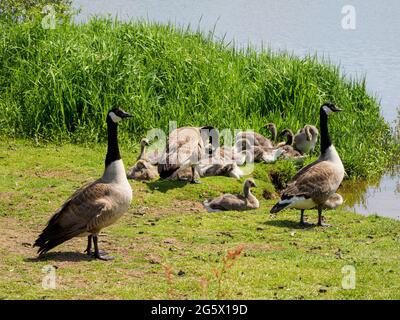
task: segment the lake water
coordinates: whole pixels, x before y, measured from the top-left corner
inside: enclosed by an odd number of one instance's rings
[[[74,0],[74,6],[82,9],[76,21],[85,21],[89,16],[110,14],[123,20],[140,19],[162,22],[172,22],[178,25],[186,26],[190,24],[195,29],[200,29],[206,32],[215,29],[215,36],[229,41],[233,40],[237,46],[246,46],[250,44],[255,47],[268,46],[276,50],[287,50],[299,56],[317,52],[320,56],[328,57],[332,62],[340,64],[345,74],[351,77],[358,77],[366,75],[369,91],[380,99],[382,107],[382,116],[394,127],[400,105],[400,0],[386,0],[382,2],[371,0],[334,1],[310,0],[192,0]],[[358,196],[352,198],[349,193],[345,192],[346,203],[350,209],[363,214],[382,214],[399,219],[400,212],[399,171],[397,173],[387,174],[377,184],[364,185],[364,190],[358,188]],[[353,6],[348,12],[347,5]]]

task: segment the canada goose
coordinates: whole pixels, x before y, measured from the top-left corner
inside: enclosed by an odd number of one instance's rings
[[[244,184],[244,195],[238,195],[226,194],[212,200],[207,200],[203,202],[204,206],[209,212],[218,211],[225,211],[229,210],[236,211],[242,211],[255,209],[259,208],[259,202],[256,197],[252,194],[250,189],[257,186],[256,185],[253,179],[247,179]]]
[[[156,166],[152,164],[148,157],[146,152],[146,148],[149,144],[148,139],[142,139],[140,145],[141,148],[139,156],[134,166],[128,171],[127,175],[128,179],[132,179],[140,181],[147,181],[156,179],[159,175],[158,176],[158,171]]]
[[[213,129],[210,127],[182,127],[171,132],[168,138],[167,148],[158,166],[158,171],[162,179],[168,178],[171,179],[179,178],[179,173],[186,170],[187,168],[191,167],[192,173],[190,181],[192,183],[201,183],[195,178],[199,176],[199,160],[205,156],[205,144],[202,137],[202,130],[208,130]]]
[[[315,126],[309,125],[305,125],[304,128],[300,129],[296,135],[294,137],[293,145],[295,150],[299,151],[300,153],[305,154],[312,153],[316,145],[319,133],[317,128]]]
[[[118,144],[118,131],[117,133],[118,122],[126,118],[131,117],[131,115],[119,108],[114,108],[108,112],[107,118],[108,136],[108,146],[105,161],[105,169],[102,177],[95,181],[84,186],[73,194],[56,212],[50,219],[47,225],[33,245],[39,247],[38,252],[40,256],[60,244],[72,238],[79,236],[88,236],[88,242],[86,250],[88,255],[92,255],[92,239],[94,246],[93,257],[103,260],[109,260],[113,258],[100,252],[98,246],[98,235],[101,230],[117,221],[128,209],[132,199],[132,190],[126,176],[125,169],[120,154]]]
[[[322,227],[322,211],[327,200],[335,193],[343,179],[344,175],[344,168],[341,160],[330,138],[328,128],[328,115],[332,112],[337,112],[342,110],[330,103],[326,103],[320,107],[321,152],[320,156],[317,160],[298,171],[281,195],[281,200],[271,209],[271,213],[276,213],[286,208],[294,208],[302,210],[318,208],[318,225]]]
[[[286,137],[287,139],[286,143],[279,148],[283,151],[281,156],[285,159],[292,158],[302,158],[302,154],[298,151],[293,148],[293,132],[289,129],[284,129],[280,134],[280,136]]]

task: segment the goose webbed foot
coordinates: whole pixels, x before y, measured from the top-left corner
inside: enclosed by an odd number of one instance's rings
[[[318,211],[318,221],[317,226],[322,227],[331,227],[331,225],[324,223],[323,220],[322,213],[322,209],[319,208]]]
[[[95,251],[86,249],[84,252],[89,256],[95,256]],[[102,255],[107,255],[107,252],[103,250],[99,250],[99,254]]]
[[[301,210],[301,215],[299,224],[301,225],[299,226],[306,227],[310,227],[315,226],[315,224],[304,221],[304,210]]]
[[[114,257],[106,255],[107,254],[101,254],[100,252],[96,253],[96,251],[93,256],[97,259],[101,260],[106,261],[114,260]]]
[[[313,223],[306,222],[304,221],[300,221],[299,225],[303,227],[312,227],[316,225]]]
[[[322,227],[332,227],[332,225],[326,223],[320,222],[318,222],[317,226]]]
[[[90,235],[88,237],[88,242],[87,247],[84,252],[85,253],[89,256],[95,256],[95,252],[96,250],[93,251],[92,248],[92,239],[94,244],[95,241],[94,236]],[[97,247],[99,255],[107,255],[107,252],[100,250]],[[95,247],[96,249],[97,243],[97,242],[96,241]],[[97,239],[95,240],[97,241]]]
[[[93,257],[100,260],[107,261],[115,259],[113,258],[115,257],[109,256],[103,251],[99,250],[98,245],[98,238],[97,236],[93,236],[93,240],[95,251],[94,249]]]

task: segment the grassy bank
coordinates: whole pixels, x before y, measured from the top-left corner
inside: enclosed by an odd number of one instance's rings
[[[0,20],[0,135],[34,138],[41,140],[83,142],[105,140],[104,115],[112,106],[119,105],[131,112],[135,117],[124,127],[125,144],[132,145],[151,128],[167,128],[170,120],[176,120],[179,125],[211,125],[221,128],[252,128],[258,132],[266,122],[274,121],[280,130],[288,127],[296,130],[306,123],[318,124],[318,107],[324,102],[331,101],[346,110],[343,114],[333,118],[331,124],[332,134],[349,175],[355,177],[370,177],[383,171],[394,156],[394,143],[388,126],[381,117],[377,101],[367,94],[364,80],[352,81],[344,78],[337,67],[310,57],[302,59],[282,53],[256,52],[250,49],[241,51],[213,41],[212,37],[166,25],[159,25],[140,22],[124,23],[105,20],[93,19],[87,24],[73,25],[66,23],[57,25],[56,30],[46,30],[41,27],[40,21],[16,24],[9,21]]]
[[[275,191],[267,175],[267,170],[287,168],[288,164],[257,165],[255,175],[258,186],[254,193],[261,201],[261,209],[240,213],[235,212],[207,213],[200,204],[205,198],[227,192],[240,192],[242,182],[223,177],[204,178],[202,185],[166,182],[143,183],[131,182],[135,198],[128,213],[100,236],[101,248],[110,252],[117,258],[110,263],[88,259],[82,252],[85,247],[85,239],[75,239],[57,248],[43,260],[36,260],[35,250],[30,247],[52,213],[73,191],[84,183],[101,175],[105,146],[101,144],[88,147],[66,144],[59,146],[53,144],[35,145],[30,141],[8,140],[0,145],[0,231],[0,299],[12,298],[35,299],[65,298],[86,299],[166,299],[170,298],[285,299],[399,299],[399,260],[400,222],[375,216],[365,217],[340,210],[328,212],[326,217],[332,228],[298,228],[299,212],[285,212],[274,218],[267,213],[275,200],[265,200],[262,196],[264,189]],[[44,274],[41,269],[47,265],[56,266],[56,289],[43,289],[41,285]],[[343,266],[354,266],[356,273],[356,286],[354,290],[343,290]],[[136,155],[131,149],[124,147],[122,154],[126,165],[133,164]],[[231,257],[225,264],[234,263],[220,278],[217,273],[222,270],[226,256]],[[313,211],[308,213],[308,221],[316,221],[317,213]],[[237,255],[228,251],[238,249]]]

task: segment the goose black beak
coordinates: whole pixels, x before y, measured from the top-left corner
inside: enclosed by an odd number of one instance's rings
[[[337,107],[335,105],[330,109],[334,112],[340,112],[344,110]]]
[[[127,118],[134,117],[129,113],[124,111],[121,115],[122,118]]]

